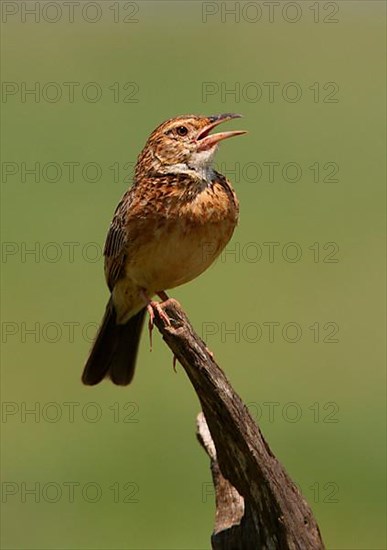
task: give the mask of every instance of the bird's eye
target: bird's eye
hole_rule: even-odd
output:
[[[176,130],[178,135],[181,136],[186,136],[188,132],[188,129],[184,126],[178,126]]]

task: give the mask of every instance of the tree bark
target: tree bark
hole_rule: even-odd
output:
[[[211,538],[212,547],[217,550],[247,550],[251,549],[268,550],[323,550],[324,546],[317,523],[307,502],[272,452],[245,405],[233,389],[205,344],[194,331],[187,317],[177,302],[170,299],[159,305],[170,320],[169,326],[155,307],[155,323],[174,355],[183,367],[191,382],[200,401],[203,412],[197,418],[197,436],[210,458],[216,497],[216,509],[215,528]]]

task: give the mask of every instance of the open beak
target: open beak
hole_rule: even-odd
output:
[[[210,149],[216,145],[221,141],[228,138],[235,136],[242,135],[248,132],[244,131],[235,131],[221,132],[209,135],[211,130],[216,127],[220,124],[229,120],[243,117],[239,114],[225,113],[227,114],[221,114],[208,117],[211,122],[200,131],[196,137],[197,145],[198,145],[197,150],[201,151]]]

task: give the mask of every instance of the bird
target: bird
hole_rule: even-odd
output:
[[[210,115],[183,115],[166,120],[152,132],[137,160],[134,172],[133,184],[123,196],[116,209],[108,231],[104,249],[105,276],[110,295],[104,316],[84,368],[81,381],[87,385],[95,385],[108,377],[116,385],[126,386],[132,381],[145,314],[149,311],[151,324],[155,308],[165,315],[158,302],[151,300],[157,294],[163,301],[169,298],[166,291],[187,283],[202,274],[218,257],[231,238],[238,221],[239,205],[235,192],[226,177],[214,169],[213,162],[219,143],[228,138],[245,134],[244,129],[211,133],[219,124],[243,116],[233,113]]]

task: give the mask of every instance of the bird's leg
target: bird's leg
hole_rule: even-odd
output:
[[[153,301],[149,301],[148,306],[149,309],[149,306],[157,311],[160,316],[169,327],[171,324],[169,317],[166,314],[162,308],[159,302]],[[157,294],[161,299],[163,301],[165,301],[169,299],[169,298],[165,291],[158,291]],[[154,318],[154,312],[153,315],[152,322]]]
[[[169,299],[169,298],[166,292],[164,291],[161,291],[157,292],[157,294],[163,302],[164,301],[165,301]],[[176,366],[177,362],[177,358],[176,355],[173,355],[173,369],[175,373],[177,373]]]
[[[150,343],[150,351],[152,351],[152,333],[154,325],[154,320],[155,316],[153,311],[156,310],[160,316],[169,327],[171,325],[169,317],[165,313],[158,302],[152,300],[145,291],[146,290],[141,290],[141,294],[147,305],[147,310],[149,314],[149,320],[148,324]],[[167,295],[163,290],[157,293],[162,300],[168,299]]]
[[[157,294],[163,302],[164,301],[165,301],[169,299],[169,298],[166,292],[164,291],[158,291]]]
[[[152,335],[154,324],[154,312],[150,304],[150,302],[147,306],[147,310],[149,314],[148,327],[149,335],[150,351],[152,351]]]

